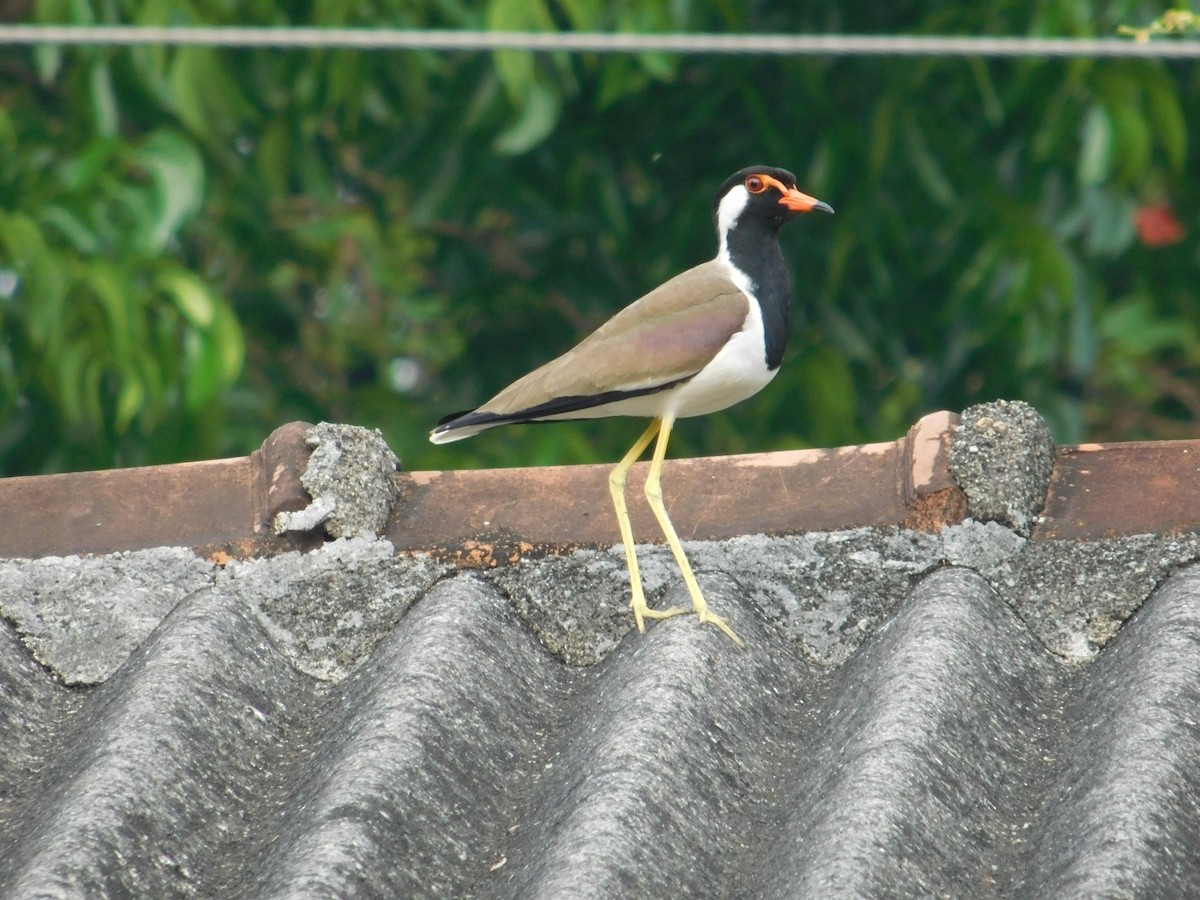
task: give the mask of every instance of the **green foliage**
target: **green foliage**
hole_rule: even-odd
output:
[[[1196,32],[1200,32],[1200,16],[1190,10],[1180,9],[1171,9],[1153,20],[1149,26],[1139,27],[1124,25],[1119,26],[1118,33],[1133,38],[1139,42],[1146,42],[1155,37],[1167,35],[1173,36]]]
[[[0,445],[12,457],[40,457],[31,468],[110,464],[115,460],[144,458],[138,450],[178,419],[203,415],[239,377],[243,361],[242,331],[228,302],[169,253],[182,227],[200,211],[204,191],[203,167],[194,147],[177,133],[163,129],[129,142],[102,133],[79,156],[56,159],[50,133],[36,153],[5,153],[0,169],[5,187],[25,201],[0,211],[0,258],[6,260],[9,302],[1,321],[8,355],[3,396],[5,423]],[[169,456],[187,452],[187,445],[164,441]]]
[[[757,161],[786,166],[838,213],[792,225],[782,238],[797,288],[792,344],[782,373],[757,399],[677,430],[675,453],[715,453],[893,439],[925,412],[1000,397],[1030,400],[1049,417],[1060,441],[1187,435],[1200,412],[1200,340],[1194,291],[1199,227],[1195,134],[1200,84],[1194,65],[1112,60],[985,60],[566,54],[456,54],[150,47],[130,49],[41,47],[11,55],[0,91],[0,471],[9,474],[248,453],[283,421],[325,418],[381,427],[409,469],[616,459],[642,426],[618,420],[513,430],[437,449],[425,437],[440,415],[477,404],[662,280],[713,253],[709,195],[729,171]],[[320,4],[37,0],[33,15],[39,22],[360,26],[606,31],[862,32],[1110,35],[1139,8],[1123,1],[1098,11],[1076,3],[820,7],[723,4],[701,0],[492,0],[475,6],[453,3]]]

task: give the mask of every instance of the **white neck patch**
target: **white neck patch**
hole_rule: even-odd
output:
[[[749,200],[749,194],[744,185],[734,185],[720,201],[717,212],[717,226],[720,244],[719,255],[727,257],[727,236],[736,224],[740,216],[745,209]]]

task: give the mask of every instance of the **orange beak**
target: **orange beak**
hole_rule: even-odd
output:
[[[801,192],[795,187],[789,188],[776,179],[763,175],[762,179],[778,190],[782,195],[778,203],[790,210],[800,212],[820,211],[833,214],[833,208],[826,203]]]
[[[790,210],[802,212],[819,211],[834,214],[833,208],[826,203],[803,193],[794,187],[786,190],[778,202]]]

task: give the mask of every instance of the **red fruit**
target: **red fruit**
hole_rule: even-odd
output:
[[[1165,203],[1143,205],[1135,211],[1135,225],[1138,236],[1142,244],[1148,247],[1160,247],[1167,246],[1183,241],[1186,231],[1170,206]]]

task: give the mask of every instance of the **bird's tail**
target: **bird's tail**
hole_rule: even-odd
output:
[[[430,433],[430,441],[435,444],[449,443],[467,438],[486,430],[505,424],[505,420],[486,414],[481,414],[474,410],[455,412],[441,419]]]

